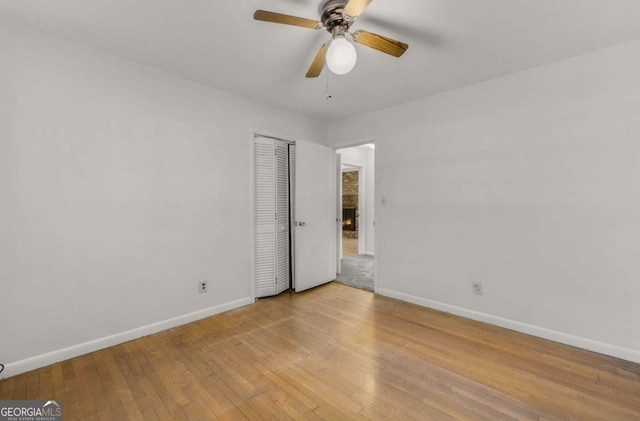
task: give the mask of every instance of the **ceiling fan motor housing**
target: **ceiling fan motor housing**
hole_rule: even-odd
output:
[[[321,5],[321,22],[326,30],[334,35],[340,35],[347,31],[353,21],[346,20],[343,13],[347,2],[346,0],[329,0]]]

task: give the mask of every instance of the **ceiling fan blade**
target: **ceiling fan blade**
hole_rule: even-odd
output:
[[[254,19],[256,20],[268,22],[284,24],[308,28],[315,29],[322,29],[322,23],[314,20],[303,18],[268,11],[260,10],[256,10],[254,14]]]
[[[350,0],[347,4],[344,9],[344,14],[351,18],[357,18],[366,8],[373,0]]]
[[[323,69],[325,65],[326,59],[326,54],[329,47],[331,43],[327,42],[323,44],[315,57],[306,75],[307,78],[315,78],[319,76]]]
[[[352,34],[354,42],[356,42],[375,49],[395,57],[401,57],[408,48],[408,44],[386,37],[373,33],[361,30],[358,30]]]

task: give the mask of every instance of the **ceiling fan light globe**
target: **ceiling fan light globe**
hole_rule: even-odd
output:
[[[327,52],[326,59],[327,65],[332,72],[339,75],[343,75],[351,71],[355,66],[357,58],[357,54],[354,45],[343,36],[338,36],[333,39]]]

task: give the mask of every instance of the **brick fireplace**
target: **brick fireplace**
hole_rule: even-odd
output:
[[[359,213],[358,208],[358,203],[359,199],[358,194],[358,171],[342,172],[342,187],[343,227],[343,237],[358,239],[358,217]]]

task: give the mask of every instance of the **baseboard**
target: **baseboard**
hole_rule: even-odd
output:
[[[248,297],[230,302],[148,325],[120,333],[97,339],[11,363],[5,364],[5,369],[0,375],[0,379],[6,378],[46,366],[78,356],[86,354],[146,336],[195,321],[250,304],[252,300]]]
[[[557,342],[606,355],[622,359],[636,363],[640,363],[640,351],[609,344],[578,336],[508,319],[431,300],[386,289],[378,289],[378,294],[426,307],[497,326]]]
[[[374,254],[375,253],[366,251],[365,252],[364,254],[368,256],[372,256],[373,258]]]

